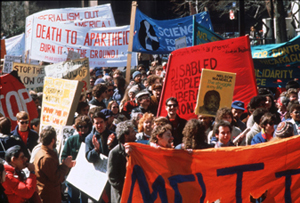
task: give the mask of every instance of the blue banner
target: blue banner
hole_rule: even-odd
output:
[[[197,45],[206,43],[211,42],[222,40],[224,39],[224,38],[214,32],[210,30],[198,23],[196,23],[196,31],[195,35],[196,39],[196,43]]]
[[[193,24],[192,16],[169,20],[155,20],[149,17],[144,14],[137,8],[136,12],[135,23],[135,29],[133,43],[133,52],[143,52],[151,54],[166,54],[170,53],[175,50],[175,39],[186,36],[186,42],[188,47],[192,46]],[[206,12],[202,12],[195,15],[196,17],[196,21],[206,28],[212,31],[213,30],[209,14]]]
[[[254,46],[251,47],[252,56],[254,64],[256,79],[258,87],[284,87],[287,82],[296,78],[300,79],[300,36],[298,36],[285,43],[277,44],[273,44]]]

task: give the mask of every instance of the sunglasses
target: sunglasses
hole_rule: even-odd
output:
[[[300,111],[295,111],[291,113],[297,114],[300,114]]]
[[[115,107],[111,107],[114,108],[119,108],[119,106],[113,106]]]
[[[78,129],[83,128],[88,128],[88,126],[86,125],[80,125],[79,124]]]
[[[20,121],[21,124],[28,124],[30,122],[28,121]]]
[[[114,89],[109,89],[106,91],[110,92],[114,91]]]
[[[177,104],[172,104],[168,105],[165,106],[169,107],[172,107],[173,105],[174,108],[178,106]]]
[[[150,99],[150,97],[142,97],[141,100],[145,100]]]

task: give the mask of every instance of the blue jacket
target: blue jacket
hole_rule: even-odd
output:
[[[15,129],[16,130],[11,131],[12,136],[13,136],[17,139],[19,139],[23,142],[19,142],[21,143],[21,147],[23,148],[24,154],[29,160],[30,158],[30,156],[27,149],[29,149],[31,153],[32,149],[38,144],[37,140],[38,141],[39,136],[35,131],[28,128],[29,133],[27,138],[27,142],[26,146],[25,144],[22,140],[21,136],[18,133],[18,124]]]
[[[262,135],[262,134],[260,131],[259,133],[255,135],[251,141],[251,145],[257,144],[260,143],[267,142],[268,140],[263,138]]]

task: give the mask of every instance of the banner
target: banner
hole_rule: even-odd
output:
[[[88,90],[89,88],[90,90],[90,82],[89,65],[89,61],[88,57],[83,59],[79,59],[63,62],[45,66],[45,73],[47,77],[58,78],[73,80],[77,80],[83,82],[84,85],[82,89],[83,92]]]
[[[135,22],[135,29],[134,27],[135,34],[133,40],[133,52],[145,52],[151,54],[167,54],[175,50],[175,39],[186,36],[186,43],[188,47],[192,46],[193,34],[193,16],[189,16],[170,20],[155,20],[143,14],[137,7],[136,11]],[[202,12],[195,15],[196,17],[196,22],[200,23],[203,26],[212,31],[213,31],[212,25],[209,14],[206,12]]]
[[[158,116],[166,116],[165,101],[170,97],[176,97],[179,103],[178,111],[176,112],[183,118],[185,119],[196,118],[194,111],[196,105],[198,90],[200,82],[200,78],[202,69],[207,69],[236,73],[236,82],[235,84],[233,100],[239,100],[244,102],[246,106],[252,97],[257,95],[257,91],[254,72],[253,64],[251,56],[249,38],[246,36],[242,37],[208,43],[187,48],[179,49],[171,53],[166,74],[164,86],[162,92],[162,96],[158,110]]]
[[[105,18],[101,17],[99,18],[86,19],[82,20],[70,21],[62,22],[65,24],[69,24],[82,27],[96,28],[109,27],[114,27],[116,26],[114,22],[109,18]]]
[[[31,49],[33,23],[33,19],[36,18],[50,22],[58,22],[65,23],[73,21],[86,20],[91,20],[95,18],[103,18],[103,20],[105,20],[109,21],[108,25],[112,27],[116,26],[110,3],[97,6],[93,7],[75,8],[52,9],[46,10],[39,12],[33,14],[27,17],[26,18],[26,24],[25,28],[26,38],[26,45],[25,49],[26,51]],[[75,25],[75,23],[72,24]]]
[[[77,52],[76,52],[69,50],[68,52],[67,59],[65,60],[69,61],[67,60],[72,60],[79,59],[80,58],[80,54]]]
[[[300,78],[300,36],[298,36],[285,43],[277,44],[260,45],[251,47],[253,60],[255,69],[256,80],[259,87],[285,87],[286,83],[291,80],[294,80],[294,78]]]
[[[17,124],[16,120],[17,122],[16,114],[21,111],[24,111],[28,113],[31,120],[35,118],[38,118],[38,113],[34,102],[29,94],[27,90],[18,77],[16,71],[14,71],[9,74],[1,75],[0,78],[0,113],[6,117],[10,118],[12,122],[12,129],[14,129]]]
[[[102,154],[99,155],[99,160],[93,164],[88,162],[85,156],[85,143],[81,143],[81,144],[76,160],[76,165],[71,170],[67,177],[66,181],[70,183],[75,187],[82,191],[97,201],[99,200],[106,184],[108,180],[108,177],[106,173],[107,169],[107,161],[108,161],[106,156]],[[78,175],[78,174],[80,174],[80,179]]]
[[[61,130],[62,126],[68,125],[72,125],[74,118],[74,114],[76,110],[83,85],[81,82],[74,80],[57,79],[49,77],[45,77],[44,81],[42,107],[41,113],[40,128],[40,133],[44,126],[50,125],[54,127],[57,131],[57,135],[59,135]],[[57,150],[59,153],[60,147],[61,140],[56,140],[60,142],[57,145]]]
[[[24,55],[25,45],[25,35],[23,32],[22,34],[6,39],[5,38],[6,53],[7,51],[6,55],[15,56],[22,56]]]
[[[278,141],[243,147],[226,147],[217,149],[195,150],[188,152],[184,150],[165,149],[161,148],[157,149],[146,145],[134,143],[129,145],[133,148],[128,162],[125,181],[123,189],[121,202],[131,203],[136,202],[190,202],[211,203],[217,200],[221,202],[257,202],[255,201],[268,203],[281,202],[300,202],[300,166],[299,162],[300,156],[299,144],[300,140],[299,136],[292,137]]]
[[[109,67],[115,67],[126,66],[127,60],[127,54],[129,38],[129,26],[102,28],[88,28],[50,22],[37,19],[34,19],[33,24],[33,31],[32,29],[33,36],[32,47],[36,47],[30,51],[30,58],[54,63],[65,61],[69,50],[78,52],[82,58],[89,58],[89,62],[90,67],[100,66]],[[136,65],[136,60],[132,59],[132,66]]]
[[[14,62],[18,62],[21,63],[22,61],[22,56],[17,56],[5,55],[4,60],[3,74],[4,73],[10,73],[13,69],[13,64]]]
[[[25,86],[25,87],[29,89],[33,89],[41,87],[43,87],[45,74],[44,66],[35,65],[20,63],[13,63],[13,70],[18,72],[18,76],[19,76],[22,82]]]
[[[231,108],[232,99],[235,85],[236,74],[222,71],[211,70],[207,69],[203,69],[202,71],[200,84],[197,99],[197,104],[195,108],[195,114],[215,117],[218,109],[225,107]]]
[[[211,42],[222,40],[224,39],[224,38],[210,30],[198,23],[196,23],[196,43],[197,45],[206,43]]]

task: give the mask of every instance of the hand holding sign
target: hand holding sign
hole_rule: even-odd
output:
[[[76,162],[75,160],[72,160],[72,156],[68,156],[67,158],[62,161],[62,163],[66,165],[67,167],[71,168],[75,166]]]

